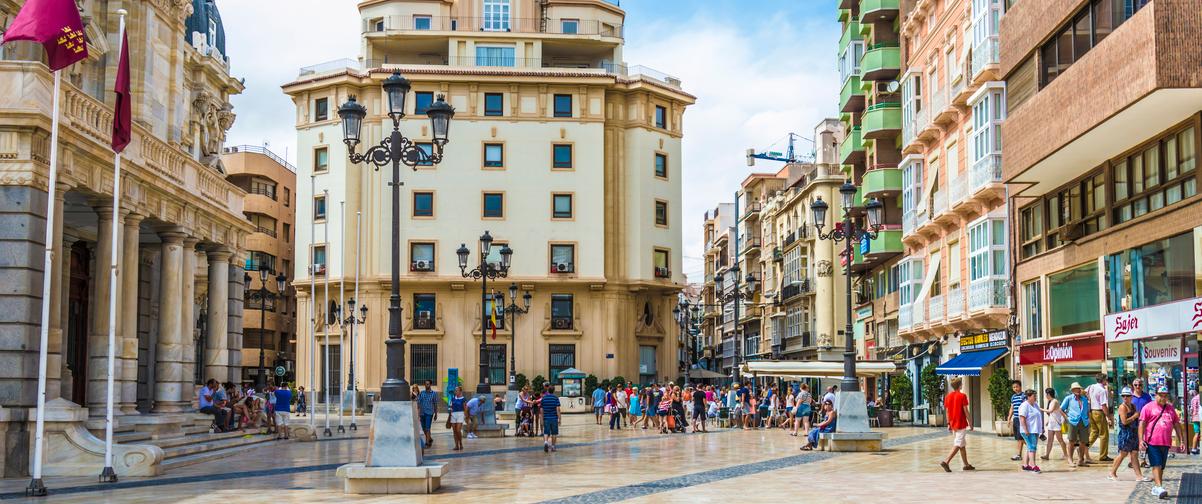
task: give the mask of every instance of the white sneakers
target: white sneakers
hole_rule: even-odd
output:
[[[468,439],[475,439],[479,436],[477,436],[473,433],[468,433],[467,436]]]
[[[1151,493],[1161,499],[1168,499],[1168,493],[1163,487],[1159,486],[1155,486],[1151,489]]]

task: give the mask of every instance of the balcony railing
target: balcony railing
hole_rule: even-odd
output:
[[[785,237],[783,241],[783,247],[787,247],[793,243],[797,240],[797,236],[795,232],[789,232]]]
[[[276,200],[276,192],[274,188],[266,187],[262,187],[252,186],[247,192],[251,194],[263,195],[273,200]]]
[[[574,322],[572,317],[568,316],[552,316],[551,321],[551,328],[554,330],[569,330],[573,329]]]
[[[916,229],[916,213],[912,209],[904,212],[902,217],[903,237],[913,234]]]
[[[973,310],[993,308],[1004,308],[1008,306],[1008,292],[1006,286],[1008,282],[1004,279],[985,279],[972,282],[970,286],[969,309]]]
[[[949,207],[948,192],[942,189],[937,189],[932,196],[932,209],[931,216],[937,216],[947,211]]]
[[[925,303],[912,303],[910,306],[912,313],[912,324],[921,324],[927,322],[926,313],[926,308]]]
[[[928,94],[928,99],[929,107],[926,111],[938,115],[947,108],[949,102],[948,97],[948,88],[935,90],[933,88]]]
[[[363,33],[440,31],[520,33],[540,33],[562,35],[581,35],[623,38],[623,25],[610,23],[594,19],[488,18],[452,16],[431,16],[393,15],[364,21]]]
[[[242,152],[258,153],[264,155],[293,172],[296,172],[296,167],[284,159],[265,147],[249,145],[240,145],[236,146],[231,146],[223,148],[223,153],[230,154]]]
[[[938,322],[944,320],[945,300],[943,295],[935,295],[930,297],[928,311],[929,309],[929,320],[933,322]]]
[[[963,289],[960,287],[956,287],[949,290],[945,300],[946,306],[946,316],[951,317],[961,315],[964,311],[965,305],[965,301]]]
[[[813,282],[808,278],[798,281],[790,282],[781,288],[781,301],[787,301],[797,296],[813,292]]]
[[[744,240],[743,246],[741,252],[745,253],[751,250],[755,249],[759,249],[761,246],[761,240],[759,236],[754,236]]]
[[[274,228],[270,228],[259,226],[254,230],[259,233],[265,234],[273,238],[277,238],[277,233]]]
[[[511,69],[515,71],[556,71],[595,74],[599,76],[607,75],[631,79],[639,79],[656,81],[674,88],[681,88],[682,83],[679,78],[651,68],[640,65],[627,65],[601,61],[565,61],[535,58],[497,57],[447,57],[437,56],[420,62],[399,62],[394,59],[365,60],[341,59],[304,67],[299,70],[298,77],[303,77],[326,73],[350,71],[355,72],[366,72],[370,70],[389,70],[396,69],[404,71],[410,68],[428,68],[432,66],[445,66],[475,68],[482,67],[498,71]]]
[[[745,218],[755,214],[757,214],[761,211],[762,207],[761,203],[757,201],[753,201],[748,203],[744,205],[743,213],[743,217]]]
[[[951,205],[957,204],[965,200],[968,195],[968,186],[970,174],[959,174],[952,177],[949,184],[950,190],[949,200]]]
[[[900,330],[908,330],[913,324],[913,313],[910,304],[899,306],[898,315],[898,326]]]
[[[996,65],[1000,62],[999,39],[998,35],[995,34],[988,37],[984,41],[973,48],[972,55],[971,71],[974,79],[989,65]]]
[[[972,173],[972,189],[974,192],[988,185],[1002,182],[1002,166],[1000,153],[992,153],[974,162]]]

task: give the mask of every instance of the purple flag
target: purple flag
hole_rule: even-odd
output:
[[[74,0],[27,0],[20,10],[4,35],[4,43],[16,40],[34,41],[43,44],[47,53],[49,66],[52,71],[56,71],[86,58],[88,54],[82,22]]]
[[[122,152],[131,141],[132,125],[129,56],[129,50],[127,32],[122,32],[122,45],[115,85],[116,99],[114,109],[112,141],[112,148],[116,154]]]

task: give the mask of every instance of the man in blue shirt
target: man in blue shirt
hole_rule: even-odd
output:
[[[551,384],[544,384],[544,393],[540,402],[542,408],[543,416],[544,452],[551,452],[556,451],[556,443],[559,432],[560,406],[560,400],[555,394]]]
[[[1013,437],[1017,440],[1018,446],[1018,453],[1010,459],[1013,461],[1018,461],[1022,459],[1023,453],[1026,446],[1025,440],[1022,438],[1020,426],[1019,409],[1026,400],[1026,396],[1021,387],[1021,381],[1017,380],[1012,380],[1011,385],[1012,391],[1014,392],[1010,399],[1011,406],[1009,416],[1012,426]]]
[[[431,388],[432,384],[430,380],[424,381],[424,388],[418,395],[417,400],[421,425],[425,438],[424,448],[431,448],[433,440],[431,434],[431,427],[432,423],[436,418],[437,413],[435,403],[437,395]]]
[[[605,400],[605,390],[599,386],[592,391],[593,409],[597,426],[602,424]]]
[[[218,432],[225,432],[226,418],[224,409],[216,405],[217,392],[220,388],[216,379],[209,379],[204,386],[198,392],[198,409],[200,413],[209,414],[214,416],[214,424]]]
[[[281,439],[281,431],[282,433],[282,439],[290,439],[290,433],[288,423],[290,415],[292,393],[290,389],[286,387],[279,387],[274,390],[275,401],[274,418],[277,429],[275,439]]]
[[[1133,403],[1137,413],[1141,411],[1143,407],[1155,400],[1144,388],[1142,380],[1137,378],[1132,381],[1133,395]]]
[[[1073,382],[1070,388],[1072,393],[1064,398],[1061,402],[1061,406],[1067,418],[1069,434],[1070,454],[1079,453],[1080,460],[1079,464],[1084,465],[1087,460],[1089,441],[1089,418],[1090,408],[1088,398],[1082,394],[1082,388],[1079,383]],[[1070,465],[1075,468],[1078,464],[1070,460]]]

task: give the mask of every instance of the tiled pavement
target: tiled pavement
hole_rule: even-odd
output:
[[[1008,458],[1016,448],[1012,440],[985,434],[969,436],[970,459],[978,471],[947,474],[936,463],[947,451],[950,440],[942,430],[910,427],[886,429],[886,452],[874,454],[835,454],[798,451],[800,441],[779,430],[761,431],[723,430],[708,434],[658,435],[652,429],[612,431],[592,424],[592,415],[567,417],[558,453],[544,454],[538,441],[526,438],[468,440],[466,452],[451,452],[449,433],[439,433],[429,458],[451,462],[451,471],[435,496],[345,497],[333,469],[345,462],[361,460],[367,443],[362,439],[331,439],[316,443],[276,443],[248,450],[234,457],[183,468],[158,478],[126,478],[115,486],[96,485],[95,478],[49,478],[46,482],[52,493],[48,499],[25,499],[20,496],[27,479],[0,480],[0,497],[20,502],[86,503],[109,502],[404,502],[427,503],[460,501],[517,502],[780,502],[1005,502],[1066,499],[1075,502],[1151,502],[1147,483],[1136,485],[1129,471],[1122,482],[1105,481],[1105,467],[1071,468],[1056,456],[1045,464],[1041,475],[1023,473]],[[1183,470],[1199,471],[1200,458],[1180,456],[1170,462],[1168,487],[1175,492]]]

